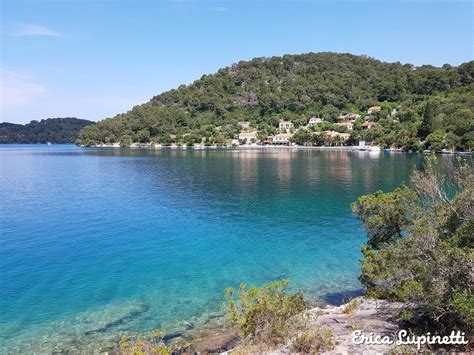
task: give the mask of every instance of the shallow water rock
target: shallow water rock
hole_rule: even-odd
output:
[[[237,345],[239,341],[239,337],[233,332],[228,333],[220,334],[197,340],[192,343],[190,350],[194,352],[205,353],[218,353],[222,352],[227,351],[233,348]]]

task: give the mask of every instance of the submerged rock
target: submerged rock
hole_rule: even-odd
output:
[[[83,334],[85,335],[91,335],[95,333],[103,333],[111,329],[112,328],[125,324],[140,316],[149,310],[149,306],[144,304],[142,305],[141,305],[139,309],[130,311],[130,312],[123,316],[113,321],[106,324],[102,327],[92,330],[87,331]]]
[[[239,341],[239,337],[233,332],[228,333],[220,334],[201,339],[195,340],[192,344],[189,350],[192,352],[205,353],[219,353],[230,350],[237,346]]]

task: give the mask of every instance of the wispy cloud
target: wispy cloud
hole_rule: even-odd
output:
[[[221,6],[216,6],[218,7],[211,7],[207,10],[214,12],[225,12],[229,11],[229,8]]]
[[[18,36],[36,36],[57,37],[64,37],[64,35],[63,34],[44,26],[33,24],[21,24],[14,32],[14,34]]]
[[[46,91],[45,87],[37,83],[28,76],[12,71],[2,70],[0,72],[0,99],[2,107],[21,107],[34,102]]]

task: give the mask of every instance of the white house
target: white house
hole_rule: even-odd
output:
[[[309,119],[308,126],[314,126],[319,124],[325,120],[323,118],[313,117],[312,117]]]
[[[361,117],[359,114],[352,113],[348,113],[350,114],[340,115],[336,118],[346,121],[352,121],[352,122]]]
[[[246,129],[250,128],[250,122],[248,121],[241,121],[237,123],[239,124],[238,125],[242,127],[242,129]]]
[[[279,128],[280,130],[288,132],[290,130],[294,128],[294,126],[292,122],[290,121],[280,121],[279,124]]]
[[[288,144],[293,135],[294,134],[286,133],[282,133],[275,135],[273,138],[273,144]]]
[[[257,131],[252,131],[248,132],[240,132],[238,137],[239,141],[243,141],[248,144],[248,143],[252,143],[252,139],[255,143],[257,140]]]

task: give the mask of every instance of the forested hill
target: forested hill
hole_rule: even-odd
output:
[[[424,141],[428,135],[438,130],[455,135],[455,144],[464,150],[472,138],[474,105],[472,100],[474,69],[474,60],[456,67],[445,65],[440,68],[427,65],[416,67],[410,64],[387,63],[365,56],[330,53],[311,53],[299,55],[286,55],[282,57],[260,58],[240,62],[219,70],[215,74],[205,75],[188,86],[184,85],[154,97],[150,101],[127,112],[85,128],[79,135],[78,143],[87,145],[101,143],[128,142],[200,142],[202,138],[208,143],[219,144],[233,137],[239,130],[238,121],[247,121],[263,136],[274,133],[280,119],[290,119],[297,128],[306,124],[310,116],[322,117],[333,123],[339,115],[345,113],[366,113],[369,106],[378,105],[391,110],[396,107],[398,113],[390,124],[390,132],[394,132],[393,137],[387,137],[387,131],[370,138],[384,140],[381,145],[417,144]],[[382,124],[386,114],[373,118],[377,121],[382,120],[379,128],[387,128],[389,124]]]
[[[49,142],[58,144],[67,143],[74,143],[80,130],[85,126],[93,124],[94,122],[82,119],[72,118],[69,117],[65,118],[50,118],[39,121],[34,120],[27,124],[23,125],[4,122],[5,123],[0,123],[0,144],[28,144],[45,143]]]

